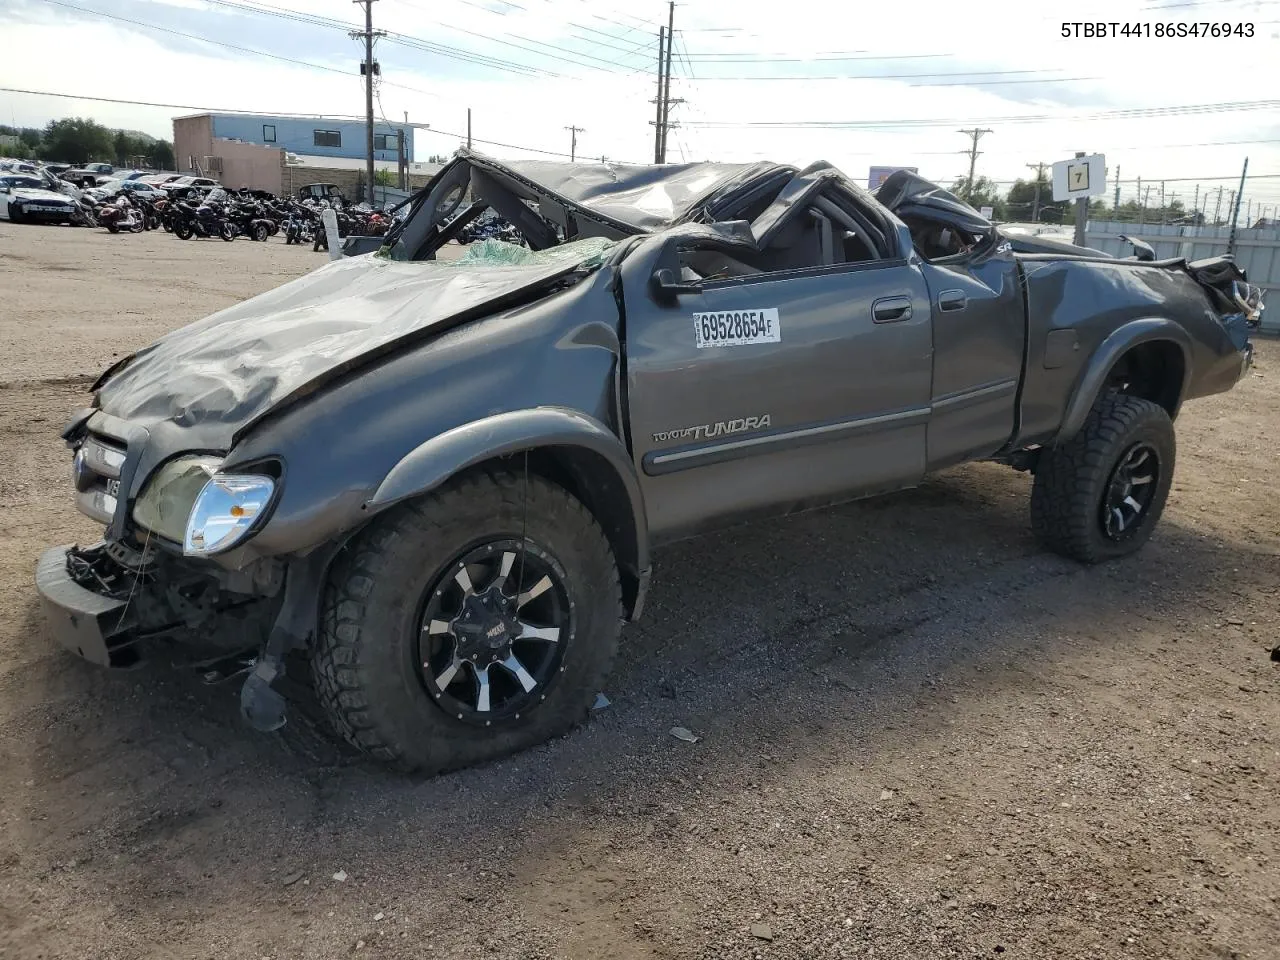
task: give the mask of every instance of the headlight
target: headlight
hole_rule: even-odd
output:
[[[212,457],[187,457],[168,462],[158,469],[145,486],[134,508],[133,518],[143,528],[174,542],[183,542],[192,507],[200,493],[217,471],[220,461]]]
[[[196,498],[186,525],[184,554],[197,556],[213,554],[229,548],[241,540],[263,516],[271,500],[276,482],[268,476],[252,475],[218,474],[209,479]]]

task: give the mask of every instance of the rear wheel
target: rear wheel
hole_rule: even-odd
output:
[[[1088,564],[1134,553],[1147,541],[1163,510],[1172,481],[1176,449],[1174,427],[1165,409],[1149,400],[1111,392],[1098,400],[1080,432],[1064,445],[1044,451],[1036,468],[1031,503],[1033,531],[1053,550]]]
[[[179,239],[186,240],[190,240],[193,235],[193,230],[190,224],[186,222],[178,222],[173,229],[175,234]]]
[[[254,227],[252,236],[255,241],[261,242],[265,242],[270,234],[270,229],[266,224],[260,223]]]
[[[418,501],[395,508],[360,535],[332,575],[325,593],[320,634],[312,659],[317,692],[335,728],[356,747],[404,769],[436,772],[494,759],[564,732],[583,719],[612,662],[621,624],[621,595],[614,557],[603,532],[586,508],[563,489],[534,476],[525,484],[512,474],[472,474]]]
[[[114,234],[118,233],[120,228],[114,221],[112,221],[105,224],[106,229],[109,233]]]

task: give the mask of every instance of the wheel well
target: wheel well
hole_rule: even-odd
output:
[[[1110,372],[1104,388],[1147,399],[1162,406],[1172,417],[1176,416],[1180,404],[1185,372],[1185,359],[1181,347],[1173,341],[1160,340],[1138,344],[1121,356]]]
[[[623,592],[623,601],[629,613],[634,610],[640,584],[638,531],[627,491],[613,467],[605,457],[586,448],[569,446],[553,446],[529,450],[529,470],[565,488],[589,509],[606,534],[618,563]]]
[[[529,449],[528,454],[528,471],[562,487],[586,506],[605,532],[618,564],[624,603],[629,616],[634,611],[640,587],[639,552],[639,536],[627,491],[611,464],[604,456],[582,447],[558,445]],[[497,467],[519,475],[523,468],[523,456],[519,452],[471,465],[468,471]]]

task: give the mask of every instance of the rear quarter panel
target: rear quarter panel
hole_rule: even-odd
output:
[[[1185,358],[1190,370],[1186,400],[1231,388],[1239,369],[1238,353],[1196,281],[1181,267],[1155,265],[1136,261],[1065,259],[1047,255],[1019,256],[1029,319],[1027,365],[1021,403],[1021,424],[1016,445],[1043,443],[1055,437],[1071,398],[1089,362],[1105,339],[1126,322],[1155,317],[1174,321],[1189,334],[1190,354]]]

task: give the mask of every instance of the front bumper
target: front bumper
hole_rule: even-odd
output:
[[[135,660],[126,646],[130,638],[122,630],[128,605],[126,601],[114,599],[96,593],[75,582],[67,569],[67,555],[72,546],[65,545],[47,550],[40,558],[36,571],[36,583],[50,630],[58,644],[85,659],[102,666],[128,666]]]
[[[57,222],[69,220],[74,212],[71,207],[47,207],[24,204],[16,204],[21,217],[26,221]]]

